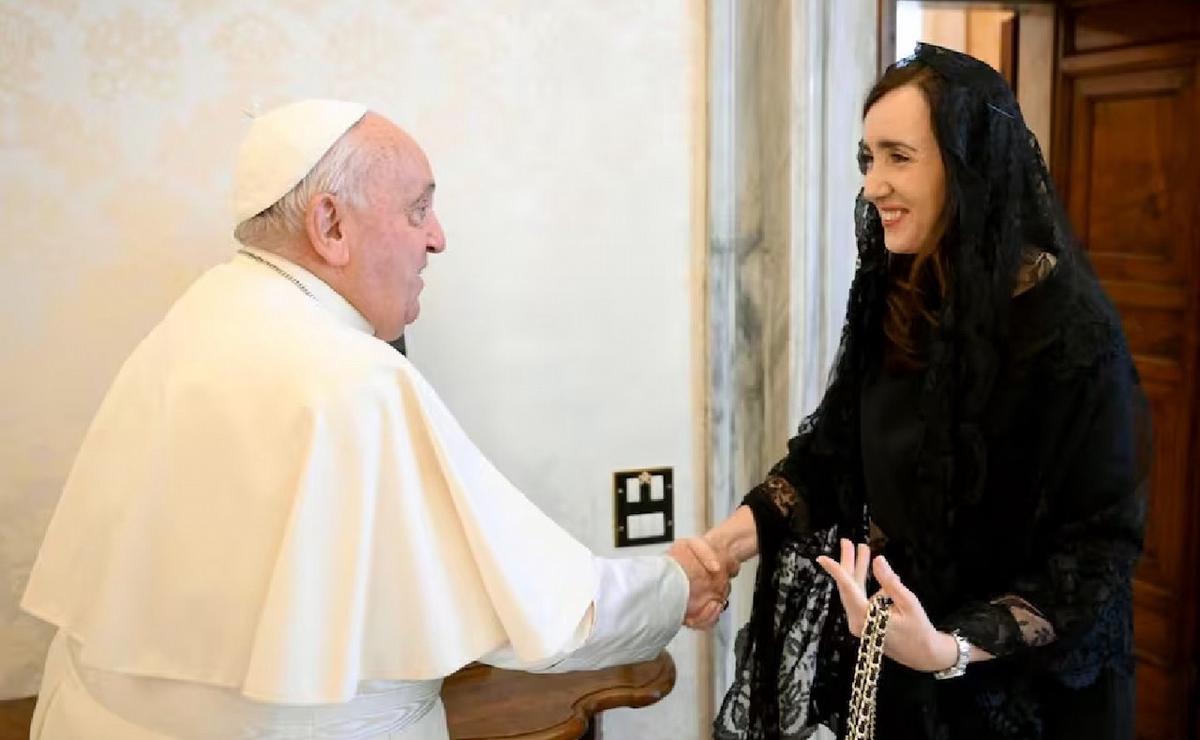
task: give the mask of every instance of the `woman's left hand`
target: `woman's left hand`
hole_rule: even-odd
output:
[[[826,556],[817,557],[817,562],[835,581],[846,612],[851,633],[857,637],[861,636],[869,604],[866,592],[866,577],[870,566],[882,589],[893,601],[886,633],[885,652],[891,659],[916,671],[933,672],[948,668],[957,661],[957,648],[955,640],[951,635],[938,631],[931,623],[917,597],[907,589],[882,556],[876,557],[872,564],[869,546],[862,544],[856,547],[848,540],[841,539],[841,563]]]

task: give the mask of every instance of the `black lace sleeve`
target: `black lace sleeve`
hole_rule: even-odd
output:
[[[1013,580],[1011,588],[987,601],[963,605],[938,626],[945,630],[957,630],[973,644],[997,657],[1056,642],[1056,655],[1068,656],[1074,672],[1090,675],[1108,656],[1096,646],[1122,644],[1129,629],[1132,570],[1141,549],[1144,518],[1144,492],[1149,446],[1147,406],[1127,356],[1120,356],[1099,369],[1085,397],[1089,411],[1070,433],[1067,449],[1075,451],[1060,464],[1066,465],[1054,500],[1044,501],[1048,513],[1041,546],[1027,571]]]
[[[753,513],[759,541],[773,544],[781,542],[793,526],[799,526],[800,530],[794,530],[802,533],[808,531],[808,507],[806,501],[792,483],[780,473],[781,465],[777,465],[764,481],[751,490],[744,498],[743,504],[749,507]]]

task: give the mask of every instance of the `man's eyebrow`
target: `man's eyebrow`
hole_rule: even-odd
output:
[[[412,202],[414,204],[418,203],[423,200],[430,198],[434,192],[437,184],[431,181]]]

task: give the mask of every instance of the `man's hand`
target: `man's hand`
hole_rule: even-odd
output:
[[[719,553],[703,538],[689,538],[676,541],[666,553],[680,564],[688,578],[690,591],[684,624],[694,629],[709,629],[715,624],[727,602],[730,589],[730,578],[738,573],[739,563],[727,553]]]

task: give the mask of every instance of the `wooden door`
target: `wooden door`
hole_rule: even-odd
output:
[[[1135,580],[1135,625],[1138,680],[1138,738],[1161,740],[1196,736],[1198,602],[1200,598],[1200,396],[1198,337],[1200,333],[1200,44],[1200,2],[1076,0],[1060,7],[1054,119],[1054,172],[1075,229],[1120,312],[1152,408],[1155,439],[1145,552]]]

